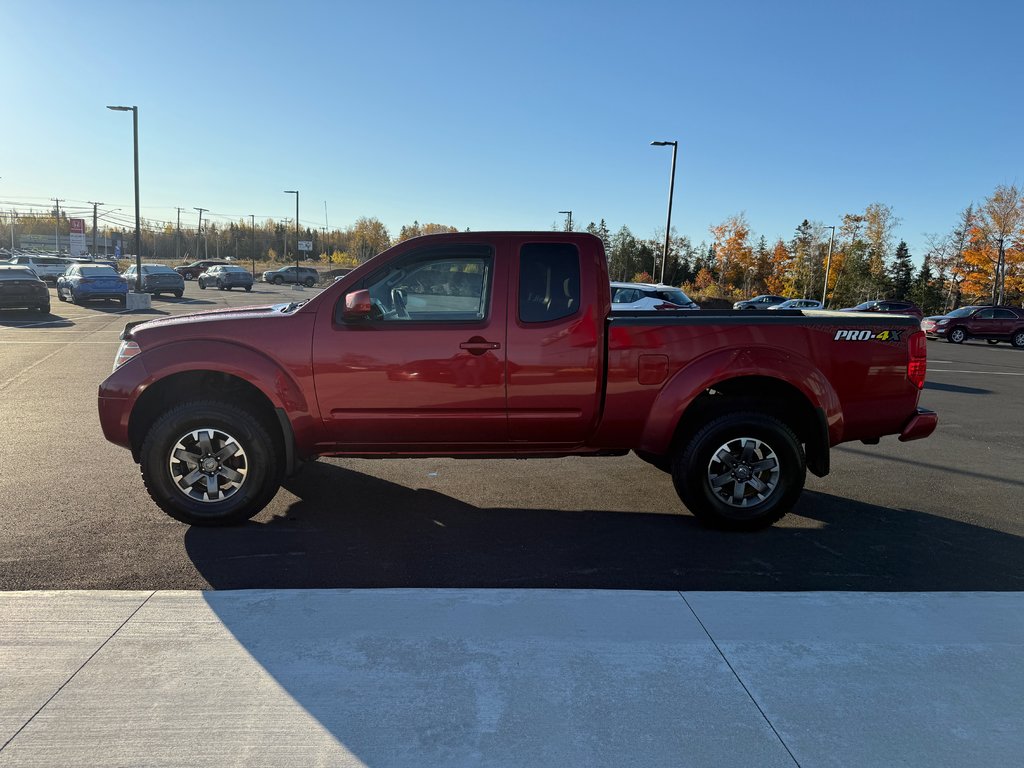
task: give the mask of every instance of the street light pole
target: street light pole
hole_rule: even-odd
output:
[[[195,207],[193,208],[199,212],[199,221],[196,236],[196,246],[194,259],[198,260],[200,252],[200,239],[202,231],[202,213],[210,209]]]
[[[674,189],[674,179],[675,175],[678,141],[652,141],[650,146],[667,146],[671,145],[673,149],[670,179],[670,188],[668,200],[668,207],[666,229],[663,251],[663,256],[661,268],[660,283],[664,284],[665,266],[667,258],[670,236],[671,216],[672,212]]]
[[[826,299],[828,288],[828,283],[834,236],[835,225],[830,225],[830,229],[831,231],[826,264],[825,276],[822,300],[823,309],[826,305]]]
[[[295,223],[296,239],[296,279],[295,286],[300,286],[299,277],[299,191],[295,190],[285,190],[284,193],[289,194],[294,194],[296,203],[296,219]]]
[[[255,255],[256,251],[255,246],[255,240],[256,236],[255,231],[254,214],[250,214],[251,221],[252,235],[251,255],[252,261],[252,268],[254,281],[256,276],[255,265]]]
[[[566,231],[571,232],[572,230],[572,210],[566,211],[559,211],[559,213],[567,215],[567,226]]]
[[[139,168],[138,145],[138,106],[108,106],[108,109],[115,111],[131,111],[133,116],[134,162],[135,206],[135,218],[136,222],[135,231],[136,275],[136,282],[135,293],[142,293],[141,244],[141,224],[139,194]]]

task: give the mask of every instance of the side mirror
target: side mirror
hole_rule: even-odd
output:
[[[348,293],[345,297],[345,308],[343,313],[343,317],[346,321],[366,319],[370,317],[373,307],[369,291],[364,289]]]

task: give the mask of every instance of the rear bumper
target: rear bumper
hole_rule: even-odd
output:
[[[922,408],[918,408],[916,414],[909,419],[904,426],[899,436],[899,441],[904,442],[929,437],[937,426],[938,416],[936,412]]]

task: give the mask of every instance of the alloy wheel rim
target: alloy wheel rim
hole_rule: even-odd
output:
[[[241,444],[232,436],[222,430],[211,428],[200,428],[181,435],[171,449],[168,458],[168,467],[171,479],[178,491],[191,500],[207,504],[222,502],[231,498],[242,488],[246,480],[249,466],[246,454]]]
[[[739,437],[730,440],[719,447],[712,455],[707,468],[707,479],[712,492],[718,500],[736,509],[749,509],[767,500],[779,487],[781,474],[779,458],[767,443],[752,437]]]

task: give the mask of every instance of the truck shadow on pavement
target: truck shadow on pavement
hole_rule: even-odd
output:
[[[806,590],[900,591],[1003,591],[1024,589],[1024,538],[908,509],[892,509],[807,490],[792,514],[779,525],[757,533],[739,534],[704,529],[680,506],[678,515],[580,510],[478,508],[432,490],[413,489],[329,463],[311,463],[286,487],[299,498],[285,514],[226,529],[189,528],[184,538],[187,553],[198,571],[214,589],[289,588],[563,588],[588,589],[801,591]]]

